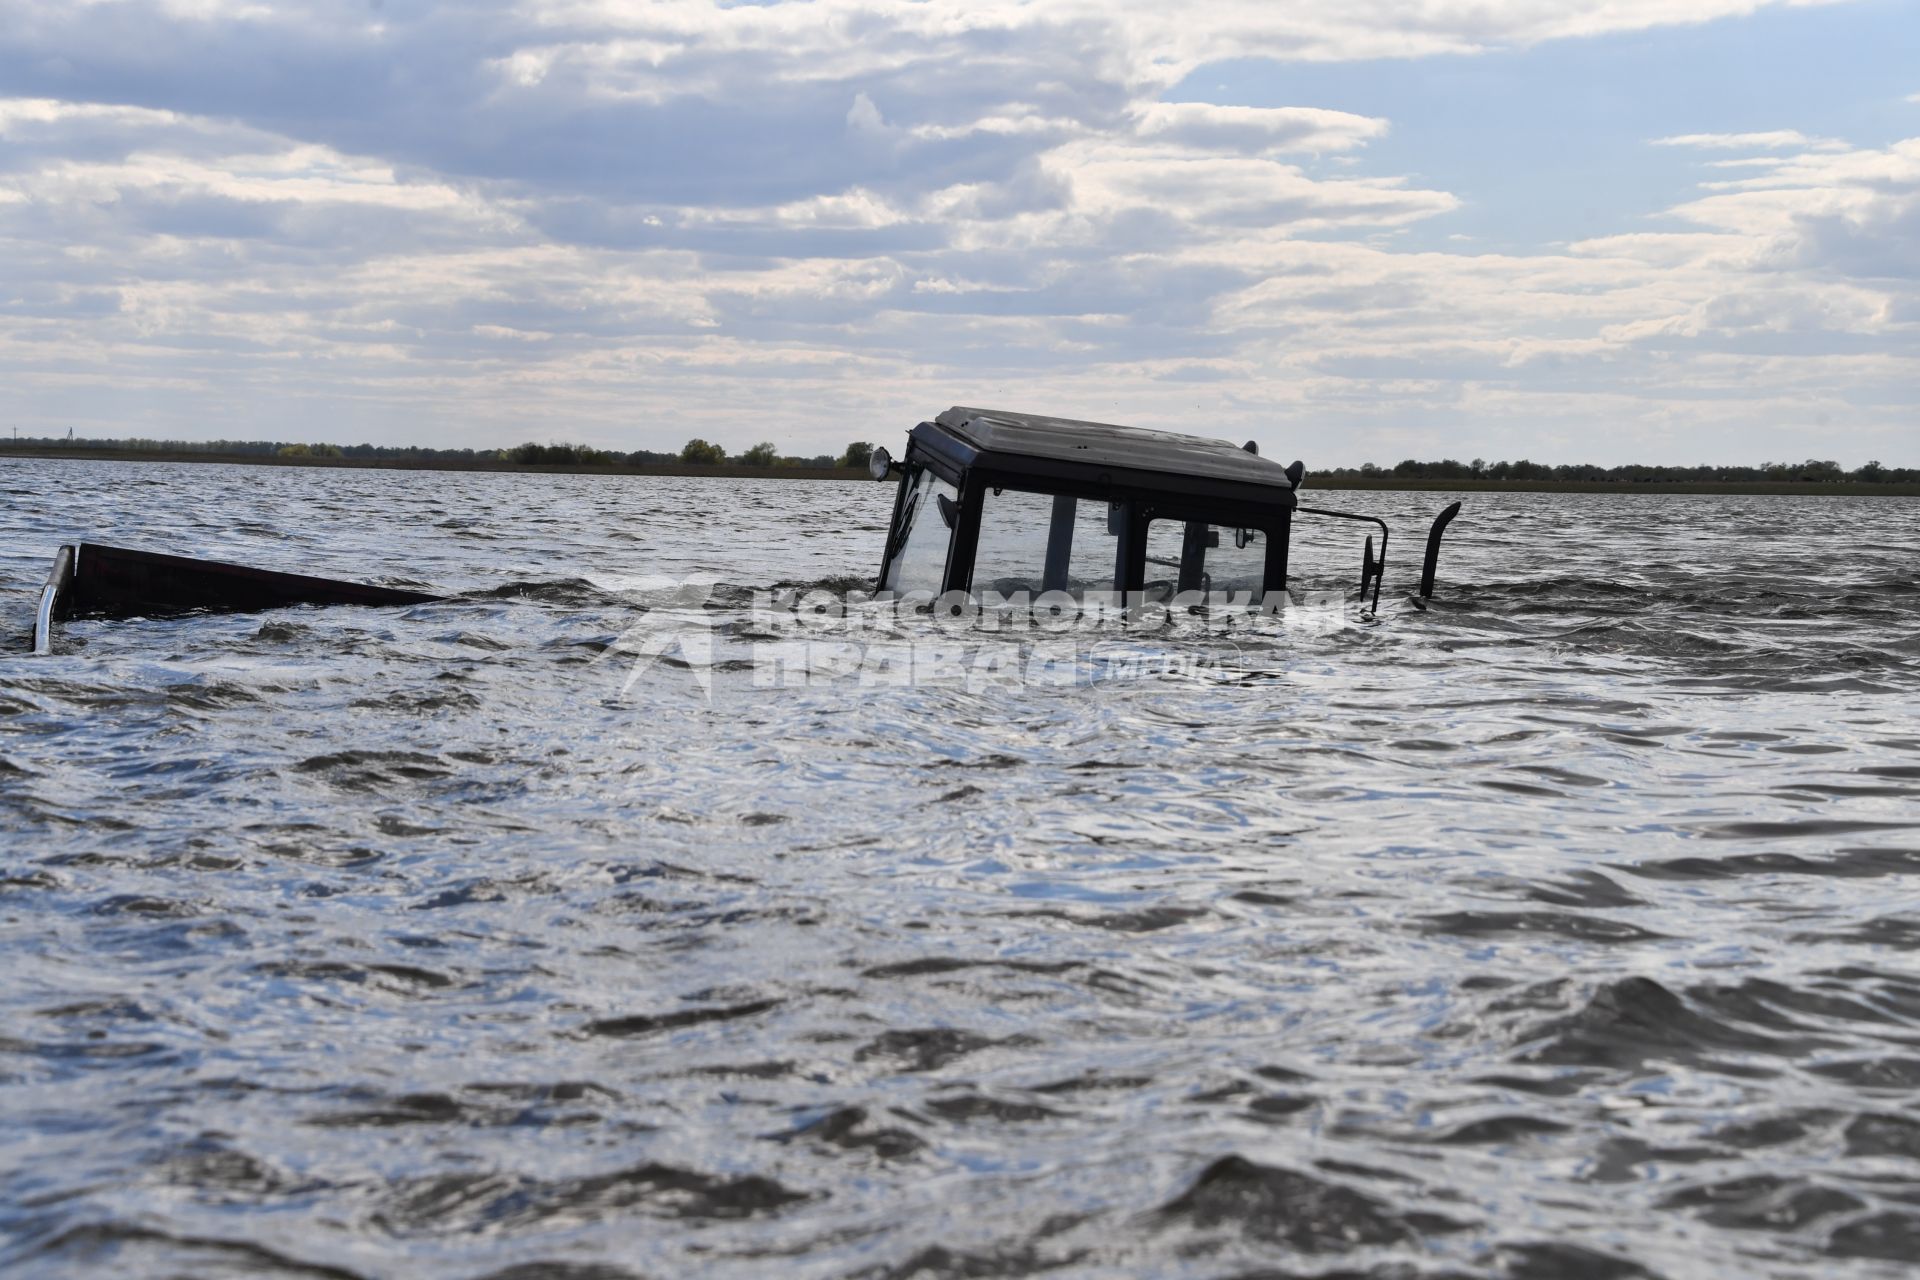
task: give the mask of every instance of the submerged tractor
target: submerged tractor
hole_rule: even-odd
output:
[[[1259,455],[1254,445],[1124,426],[956,406],[910,431],[904,458],[896,462],[884,449],[875,450],[870,468],[876,480],[897,479],[897,491],[878,578],[880,590],[899,593],[1107,592],[1126,602],[1232,598],[1285,600],[1293,522],[1303,516],[1370,523],[1379,529],[1378,554],[1369,533],[1361,553],[1360,598],[1377,610],[1389,535],[1387,523],[1373,516],[1300,505],[1301,461],[1282,466]],[[1441,536],[1459,509],[1457,501],[1440,513],[1430,529],[1416,606],[1431,596]]]
[[[1037,415],[956,407],[912,429],[902,461],[876,449],[870,466],[876,479],[898,481],[877,586],[896,595],[997,592],[1000,596],[1107,593],[1126,604],[1221,600],[1285,602],[1295,518],[1309,516],[1370,523],[1379,529],[1379,554],[1367,536],[1359,576],[1360,601],[1377,610],[1388,544],[1389,526],[1377,517],[1301,505],[1297,494],[1305,470],[1298,460],[1285,467],[1223,440]],[[304,604],[413,605],[442,599],[427,592],[335,580],[90,543],[60,547],[36,612],[32,649],[50,654],[56,623],[69,616],[150,617],[190,612],[248,611]],[[1460,505],[1454,502],[1431,525],[1416,605],[1431,595],[1440,539]]]

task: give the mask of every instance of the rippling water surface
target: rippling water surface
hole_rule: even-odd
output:
[[[56,544],[84,538],[446,590],[446,604],[72,625],[55,657],[0,656],[0,1269],[17,1275],[556,1276],[1689,1276],[1906,1274],[1920,1239],[1920,500],[1469,495],[1428,613],[1389,603],[1373,625],[1335,609],[1237,638],[1227,664],[1097,667],[1080,684],[880,685],[851,675],[771,688],[752,669],[752,589],[872,574],[891,492],[865,484],[400,473],[0,461],[0,627],[19,638]],[[1395,523],[1394,598],[1440,494],[1326,495]],[[709,654],[635,652],[631,639],[680,608],[717,624]],[[1174,636],[1127,643],[1178,658],[1218,642]],[[718,583],[704,608],[666,590],[685,579]]]

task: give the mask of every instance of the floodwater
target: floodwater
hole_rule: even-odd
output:
[[[56,544],[82,538],[446,590],[453,600],[415,607],[71,624],[54,657],[0,656],[0,1269],[19,1276],[559,1277],[778,1276],[1897,1276],[1920,1248],[1920,500],[1470,494],[1426,613],[1404,603],[1435,494],[1321,494],[1391,520],[1397,535],[1378,622],[1328,599],[1232,636],[1132,635],[1063,665],[1069,679],[899,680],[853,661],[766,675],[756,589],[871,576],[892,494],[875,484],[376,472],[0,460],[0,626],[19,643]],[[1301,559],[1306,586],[1357,574],[1356,529]]]

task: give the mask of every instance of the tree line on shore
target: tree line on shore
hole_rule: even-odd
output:
[[[638,466],[674,464],[717,467],[732,466],[755,468],[865,469],[874,446],[867,442],[851,442],[840,455],[824,454],[810,456],[782,455],[772,442],[760,442],[731,457],[722,446],[696,437],[676,452],[641,450],[626,452],[600,450],[584,445],[526,443],[497,451],[501,460],[520,465],[579,465]]]
[[[582,444],[529,442],[501,449],[446,448],[244,440],[183,441],[143,438],[15,437],[0,442],[22,447],[248,458],[306,458],[425,462],[459,466],[484,466],[492,464],[613,467],[667,465],[865,469],[874,446],[867,442],[851,442],[841,454],[782,455],[772,442],[761,442],[731,457],[722,446],[695,437],[678,451],[605,450]]]
[[[862,441],[850,442],[840,455],[784,456],[771,441],[758,443],[732,456],[720,445],[696,437],[677,451],[605,450],[582,444],[529,442],[503,449],[485,449],[228,440],[183,441],[140,438],[96,439],[20,437],[9,442],[22,447],[204,455],[214,457],[333,458],[485,467],[490,465],[632,467],[686,465],[714,467],[844,469],[864,471],[875,445]],[[1490,463],[1476,458],[1469,462],[1404,460],[1388,468],[1373,464],[1316,470],[1315,475],[1340,480],[1656,484],[1769,483],[1920,484],[1920,468],[1887,467],[1875,460],[1849,470],[1836,461],[1770,462],[1754,465],[1648,465],[1542,464],[1523,459]]]
[[[1409,459],[1388,468],[1369,463],[1357,468],[1335,467],[1317,474],[1344,479],[1643,484],[1791,482],[1800,483],[1920,483],[1920,469],[1888,467],[1874,460],[1848,471],[1837,461],[1812,459],[1801,462],[1768,462],[1757,465],[1658,465],[1630,464],[1605,467],[1592,464],[1541,464],[1525,460],[1489,463],[1477,458],[1466,464],[1449,458],[1434,463]]]

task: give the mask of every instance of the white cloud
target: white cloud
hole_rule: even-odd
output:
[[[520,342],[549,342],[556,336],[549,332],[534,330],[527,330],[492,324],[476,324],[471,329],[477,336]]]
[[[1107,60],[1112,71],[1136,88],[1172,85],[1197,66],[1231,57],[1321,61],[1416,57],[1528,46],[1552,40],[1693,24],[1748,14],[1779,0],[1434,0],[1413,10],[1397,0],[1359,0],[1335,6],[1315,0],[1215,0],[1203,13],[1153,0],[1056,0],[1042,7],[1017,0],[926,0],[913,4],[874,4],[867,0],[814,0],[806,4],[743,5],[720,8],[693,0],[673,0],[641,6],[622,0],[532,0],[524,9],[539,26],[554,30],[597,29],[644,36],[696,63],[714,55],[778,49],[785,59],[828,79],[868,71],[934,47],[962,47],[977,39],[1002,36],[1043,48],[1060,32],[1099,32],[1101,39],[1080,44]]]
[[[1790,149],[1828,151],[1846,150],[1847,143],[1832,139],[1812,138],[1792,129],[1770,131],[1735,133],[1705,133],[1671,136],[1654,140],[1654,145],[1663,146],[1726,150],[1758,150],[1773,151]]]
[[[1318,60],[1457,54],[1749,13],[1762,0],[1435,0],[1428,4],[1229,0],[1197,10],[1145,3],[839,0],[721,7],[692,0],[523,0],[487,6],[388,5],[379,15],[332,2],[52,5],[0,0],[0,78],[22,94],[0,102],[1,375],[29,412],[116,434],[255,434],[208,415],[232,407],[303,438],[384,437],[489,445],[569,434],[627,448],[738,434],[776,402],[794,417],[782,447],[815,452],[959,400],[994,398],[1245,435],[1323,432],[1329,461],[1452,448],[1437,432],[1470,431],[1486,455],[1551,423],[1571,451],[1636,443],[1598,421],[1712,433],[1825,404],[1879,378],[1882,421],[1911,420],[1911,341],[1920,317],[1915,143],[1870,150],[1789,130],[1662,137],[1658,145],[1698,150],[1708,183],[1660,220],[1544,254],[1483,250],[1444,221],[1464,203],[1441,176],[1383,173],[1388,119],[1302,103],[1261,108],[1159,100],[1194,68],[1225,57]],[[126,387],[149,388],[140,422],[123,421]]]
[[[846,121],[849,131],[858,134],[885,135],[889,130],[879,110],[865,92],[855,93],[852,106],[848,110]]]
[[[1044,162],[1071,185],[1076,197],[1068,217],[1114,219],[1134,212],[1173,218],[1204,227],[1283,226],[1295,232],[1339,227],[1389,226],[1449,211],[1458,202],[1448,193],[1408,188],[1398,180],[1314,179],[1295,166],[1263,158],[1228,155],[1116,139],[1070,143],[1049,153]]]
[[[166,125],[178,122],[180,118],[175,112],[111,104],[65,102],[48,98],[0,98],[0,137],[19,132],[22,125],[44,125],[76,120],[99,121],[124,124]]]
[[[1172,142],[1191,147],[1258,154],[1272,152],[1328,152],[1349,150],[1388,133],[1387,120],[1316,108],[1261,108],[1189,102],[1174,103],[1156,102],[1143,105],[1136,114],[1136,129],[1142,139]]]

